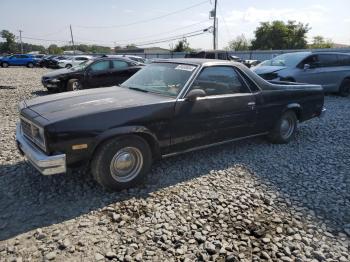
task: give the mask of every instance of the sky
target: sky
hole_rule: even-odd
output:
[[[118,45],[122,46],[133,43],[141,45],[156,42],[174,37],[180,37],[184,34],[191,33],[196,34],[213,25],[213,20],[209,19],[209,11],[213,9],[213,0],[178,0],[174,1],[164,0],[73,0],[62,0],[58,1],[48,0],[1,0],[0,5],[0,30],[7,29],[19,36],[19,30],[22,30],[23,41],[47,46],[53,42],[59,45],[68,44],[70,40],[69,26],[71,24],[75,43],[96,44],[110,46]],[[218,23],[219,49],[227,46],[229,41],[242,34],[249,39],[254,38],[254,31],[260,22],[278,20],[288,21],[293,20],[304,23],[308,23],[311,29],[307,36],[309,41],[317,34],[333,40],[333,42],[341,44],[350,44],[350,0],[295,0],[291,1],[263,0],[247,0],[243,1],[229,0],[218,0]],[[187,38],[191,48],[206,49],[212,48],[212,34],[207,33]],[[170,49],[178,40],[168,42],[151,44],[144,47],[157,46]]]

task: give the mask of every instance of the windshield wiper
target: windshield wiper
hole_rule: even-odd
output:
[[[128,87],[129,89],[143,92],[147,93],[150,91],[141,88],[135,87]]]

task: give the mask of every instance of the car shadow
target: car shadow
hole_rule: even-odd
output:
[[[30,93],[34,96],[43,96],[51,94],[53,94],[53,93],[46,90],[37,90]]]
[[[243,165],[253,172],[258,180],[277,192],[281,198],[285,199],[291,206],[304,206],[314,213],[315,219],[319,219],[334,231],[340,230],[339,225],[346,223],[349,218],[348,213],[341,214],[333,211],[335,207],[339,208],[339,200],[346,201],[346,191],[333,192],[333,185],[329,187],[325,184],[313,182],[325,175],[309,167],[312,159],[316,166],[320,163],[314,161],[315,155],[309,153],[299,157],[306,158],[301,162],[295,160],[300,158],[291,152],[300,152],[301,147],[310,148],[316,139],[306,137],[313,133],[307,128],[303,128],[298,134],[295,140],[287,145],[271,145],[262,138],[244,140],[200,151],[185,154],[165,159],[154,164],[152,169],[144,185],[124,191],[111,193],[103,190],[87,173],[85,169],[73,170],[64,175],[42,176],[28,164],[22,161],[12,165],[0,165],[0,240],[8,239],[29,231],[75,218],[113,203],[131,198],[147,198],[152,192],[206,175],[213,170],[222,170],[237,165]],[[341,187],[350,182],[339,179],[337,186]],[[311,191],[304,187],[311,186]],[[338,174],[334,172],[330,177]],[[274,158],[269,154],[275,154]],[[326,159],[320,159],[321,163]]]

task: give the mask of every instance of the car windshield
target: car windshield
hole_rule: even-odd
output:
[[[87,60],[71,68],[71,70],[81,70],[85,68],[93,62],[93,60]]]
[[[265,63],[264,66],[281,66],[292,67],[296,66],[299,62],[310,54],[309,52],[298,52],[294,53],[288,53],[277,56],[270,60],[266,61],[266,65]]]
[[[155,93],[168,96],[176,97],[184,86],[194,71],[196,67],[195,65],[172,63],[154,63],[148,65],[139,71],[121,85],[123,87],[136,90],[138,91]]]

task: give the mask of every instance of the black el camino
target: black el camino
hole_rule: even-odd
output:
[[[132,60],[131,59],[119,57],[101,57],[86,61],[74,67],[61,69],[50,72],[42,76],[42,83],[50,92],[74,91],[91,88],[106,87],[121,84],[140,69],[142,68],[143,64]]]
[[[146,66],[118,87],[114,87],[84,90],[72,93],[62,93],[40,97],[20,103],[20,121],[17,127],[16,136],[19,149],[42,174],[49,175],[66,172],[66,168],[89,162],[93,176],[103,187],[114,190],[124,189],[140,183],[150,169],[152,162],[160,158],[244,138],[265,135],[274,143],[286,143],[292,139],[299,123],[324,114],[324,96],[322,86],[282,82],[267,82],[241,64],[225,61],[197,59],[174,59],[155,62]]]

